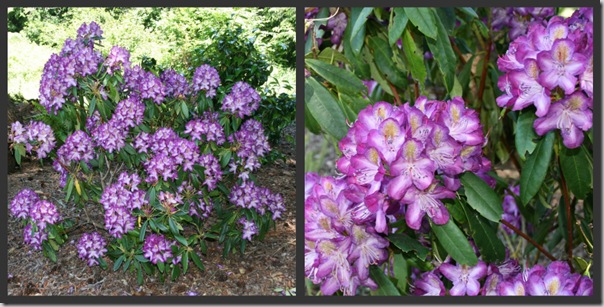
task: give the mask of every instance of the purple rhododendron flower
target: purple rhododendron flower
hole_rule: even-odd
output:
[[[479,261],[477,265],[472,267],[465,265],[459,265],[454,266],[445,262],[439,267],[439,271],[447,278],[453,282],[453,288],[448,292],[454,296],[464,296],[462,295],[474,296],[478,295],[481,287],[478,280],[486,276],[487,269],[485,262]]]
[[[168,241],[163,234],[150,234],[145,237],[145,241],[142,249],[144,257],[150,260],[153,264],[157,264],[157,262],[161,262],[166,263],[169,259],[174,257],[171,247],[177,244],[175,241]]]
[[[416,279],[415,280],[412,286],[412,291],[413,295],[420,296],[443,296],[447,293],[444,285],[440,278],[436,274],[432,272],[426,272],[421,275],[421,277]]]
[[[10,204],[10,210],[12,215],[17,218],[26,219],[29,217],[30,208],[36,203],[40,200],[38,196],[34,191],[27,189],[23,189],[14,197]]]
[[[87,261],[87,264],[90,266],[99,265],[98,259],[100,258],[107,252],[105,239],[97,232],[93,232],[91,233],[86,233],[81,236],[76,245],[78,252],[80,258]]]
[[[216,69],[206,64],[204,64],[196,69],[192,80],[192,90],[196,93],[202,90],[206,92],[206,97],[211,98],[215,97],[216,93],[216,88],[221,85],[221,81],[218,72]]]

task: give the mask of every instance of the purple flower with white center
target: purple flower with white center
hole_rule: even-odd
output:
[[[128,98],[121,101],[117,104],[114,114],[111,120],[115,122],[115,127],[122,128],[119,130],[128,130],[128,128],[135,127],[141,124],[144,117],[145,105],[140,99],[137,95],[130,95]]]
[[[389,241],[385,239],[377,234],[372,232],[368,232],[366,227],[356,225],[352,225],[352,234],[353,244],[352,246],[349,260],[354,261],[354,265],[357,269],[357,273],[360,279],[364,280],[369,278],[369,265],[377,265],[383,263],[388,257],[388,252],[386,248],[389,246]]]
[[[232,88],[230,93],[223,98],[221,110],[231,113],[240,118],[244,118],[246,116],[250,116],[254,111],[258,109],[261,98],[259,94],[247,83],[239,80]]]
[[[564,98],[551,106],[548,114],[544,117],[535,120],[534,125],[535,130],[539,135],[543,135],[552,130],[559,129],[562,136],[564,145],[569,148],[577,148],[582,144],[584,137],[584,132],[592,128],[592,112],[588,107],[589,98],[585,96],[582,92],[578,91]]]
[[[189,215],[192,216],[196,216],[200,218],[205,218],[207,219],[211,213],[213,207],[211,203],[209,204],[202,198],[198,200],[191,201],[189,209]]]
[[[405,131],[402,130],[398,122],[392,118],[388,118],[382,122],[377,130],[371,130],[368,137],[368,145],[373,147],[378,150],[382,159],[383,159],[386,164],[390,165],[398,156],[399,151],[406,139]]]
[[[192,81],[192,90],[197,93],[203,90],[206,94],[206,98],[211,98],[215,97],[216,93],[216,89],[221,85],[220,77],[217,70],[209,65],[203,64],[195,70]]]
[[[166,69],[161,75],[160,79],[164,83],[166,90],[166,96],[176,98],[182,98],[190,94],[190,87],[185,77],[172,69]]]
[[[14,122],[11,127],[11,134],[9,135],[9,139],[18,144],[24,144],[27,152],[30,153],[34,150],[36,150],[38,159],[44,159],[54,148],[56,143],[53,131],[51,127],[42,122],[36,121],[32,121],[23,128],[22,124],[19,122]]]
[[[550,91],[542,86],[538,81],[539,73],[539,68],[537,62],[532,59],[526,59],[525,64],[524,71],[518,70],[509,73],[509,78],[511,82],[511,91],[517,94],[511,101],[513,104],[513,110],[520,110],[525,108],[532,104],[537,108],[536,112],[537,116],[544,116],[547,112],[551,104]]]
[[[371,147],[365,153],[356,155],[350,159],[349,176],[349,181],[358,185],[369,186],[368,194],[372,194],[379,190],[385,170],[378,152],[375,148]]]
[[[112,236],[116,238],[121,238],[123,234],[127,233],[128,231],[133,230],[135,226],[136,218],[131,214],[131,210],[127,208],[118,206],[114,206],[105,209],[105,227]]]
[[[78,130],[68,136],[64,143],[57,152],[57,154],[62,163],[67,164],[73,161],[78,162],[82,161],[87,162],[94,158],[94,145],[92,140],[83,130]]]
[[[593,100],[593,56],[592,54],[588,61],[584,71],[580,76],[579,78],[580,82],[580,87],[587,93],[588,97],[592,98]]]
[[[426,143],[426,152],[428,156],[434,163],[438,172],[441,172],[453,176],[457,175],[463,172],[463,166],[460,157],[461,145],[449,136],[448,128],[439,124],[435,124],[430,137]]]
[[[32,220],[36,222],[39,229],[42,230],[46,228],[47,224],[54,224],[60,220],[60,216],[56,207],[54,204],[46,200],[40,200],[31,206],[29,212],[29,216]]]
[[[111,75],[120,70],[129,69],[131,64],[130,59],[130,54],[128,50],[122,47],[118,46],[113,46],[108,55],[104,63],[107,68],[107,73]]]
[[[77,31],[77,35],[78,39],[83,40],[92,40],[101,38],[103,32],[100,27],[96,22],[93,21],[88,24],[84,23],[83,23]]]
[[[464,296],[462,295],[474,296],[478,295],[480,288],[480,283],[478,280],[486,276],[487,269],[485,262],[479,261],[476,266],[470,267],[466,265],[461,265],[459,264],[455,265],[444,263],[440,265],[439,270],[445,277],[453,282],[453,288],[450,289],[449,293],[454,296]]]
[[[107,251],[106,247],[106,241],[100,234],[96,232],[86,233],[81,236],[76,246],[79,256],[82,260],[86,260],[89,266],[99,265],[98,259],[102,257]]]
[[[141,132],[135,137],[133,145],[135,149],[136,148],[138,153],[147,153],[150,145],[149,145],[151,141],[151,135],[145,132]]]
[[[41,250],[42,248],[41,246],[43,242],[47,240],[48,238],[48,234],[43,230],[45,229],[38,229],[38,231],[33,231],[33,227],[31,224],[27,224],[24,229],[24,242],[29,245],[30,245],[36,250]]]
[[[349,286],[352,275],[351,265],[348,260],[350,240],[344,240],[337,242],[326,240],[317,241],[316,249],[319,254],[320,259],[316,275],[319,278],[324,279],[321,285],[321,292],[325,295],[331,295],[338,290]]]
[[[455,198],[455,193],[448,189],[435,183],[424,190],[420,190],[415,187],[410,188],[401,200],[402,203],[408,204],[405,216],[407,225],[411,228],[417,230],[421,227],[423,216],[427,214],[430,219],[437,225],[442,225],[447,223],[449,219],[449,213],[441,200],[445,198]]]
[[[563,287],[564,275],[551,272],[548,272],[541,276],[534,274],[529,277],[527,284],[527,293],[533,296],[573,296],[573,293]]]
[[[241,218],[240,220],[239,218],[239,223],[243,225],[242,235],[242,239],[245,240],[251,241],[252,240],[252,236],[257,234],[258,233],[258,229],[254,222],[255,221],[250,221],[245,218]]]
[[[14,197],[10,204],[10,210],[12,215],[17,218],[26,219],[29,217],[30,208],[40,200],[38,196],[34,191],[27,189],[23,189]]]
[[[26,143],[27,141],[26,131],[22,124],[18,121],[16,121],[11,124],[11,130],[8,139],[13,142],[18,143]]]
[[[497,287],[498,295],[503,296],[527,296],[526,291],[527,292],[525,284],[521,277],[517,277],[506,281],[502,281]]]
[[[223,173],[220,167],[220,165],[218,160],[213,154],[210,153],[206,154],[202,154],[198,160],[199,165],[205,168],[204,172],[205,178],[204,183],[208,188],[209,192],[215,189],[217,185],[217,183],[221,181]]]
[[[420,296],[444,296],[446,293],[446,289],[441,279],[434,273],[430,271],[422,274],[421,277],[415,280],[412,287],[412,291],[413,295]]]
[[[446,107],[442,114],[443,118],[443,122],[449,130],[450,136],[457,141],[465,145],[481,145],[485,142],[477,112],[474,110],[465,108],[463,99],[460,97],[454,97],[453,100],[447,102]]]
[[[177,206],[182,204],[183,202],[182,197],[178,194],[176,194],[168,192],[161,191],[157,197],[160,203],[166,212],[170,214],[176,213],[177,209]]]
[[[565,92],[568,95],[574,92],[577,81],[577,75],[581,74],[585,69],[587,60],[583,54],[573,52],[575,48],[574,42],[568,39],[561,39],[554,42],[550,51],[543,51],[537,55],[537,61],[542,71],[539,77],[539,81],[547,88],[552,90],[557,86],[561,87]]]
[[[436,169],[435,163],[423,154],[424,149],[424,145],[420,142],[413,139],[409,139],[402,145],[400,157],[391,165],[391,174],[394,178],[388,186],[388,194],[395,199],[401,199],[407,190],[413,185],[422,190],[428,188],[432,183],[434,179],[434,172]]]
[[[239,131],[235,132],[231,137],[235,136],[231,142],[235,143],[238,148],[236,152],[238,157],[242,158],[244,160],[243,165],[246,165],[248,170],[252,171],[259,167],[259,164],[255,163],[248,165],[247,160],[256,161],[258,158],[263,156],[271,150],[268,142],[268,138],[264,135],[264,130],[260,122],[254,119],[249,119],[243,123]]]
[[[175,163],[173,158],[164,153],[160,153],[155,155],[150,159],[142,163],[146,171],[148,176],[145,180],[148,183],[153,183],[157,182],[160,178],[167,182],[170,178],[173,180],[177,178],[177,164]]]
[[[171,247],[177,243],[175,242],[171,242],[166,239],[164,235],[160,234],[151,234],[145,237],[145,241],[142,249],[144,254],[144,257],[150,260],[153,264],[157,264],[157,262],[166,262],[173,257],[172,251]]]
[[[151,72],[144,71],[140,66],[136,65],[128,70],[128,68],[124,70],[124,84],[126,88],[139,94],[141,99],[151,99],[158,105],[162,103],[166,94],[166,89],[160,78]]]

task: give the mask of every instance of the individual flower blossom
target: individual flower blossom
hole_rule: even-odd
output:
[[[240,118],[252,115],[253,112],[258,109],[261,98],[259,94],[247,83],[239,80],[232,88],[230,93],[223,98],[221,110],[231,113]]]
[[[588,107],[589,98],[580,92],[576,92],[569,96],[552,105],[547,115],[543,117],[536,119],[534,123],[534,128],[538,135],[543,135],[552,130],[559,129],[563,139],[563,144],[569,148],[577,148],[582,144],[584,137],[583,131],[588,131],[592,126],[592,112]]]
[[[107,68],[107,74],[113,75],[117,71],[122,70],[129,69],[131,64],[130,59],[130,54],[128,50],[122,47],[118,46],[113,46],[110,51],[104,63]]]
[[[449,219],[449,213],[441,200],[445,198],[455,198],[455,193],[443,186],[438,186],[434,183],[425,190],[421,190],[412,186],[402,199],[402,202],[408,204],[405,216],[406,222],[409,227],[416,230],[420,228],[423,216],[426,215],[437,225],[442,225],[447,223]]]
[[[429,271],[422,274],[421,277],[415,280],[412,286],[412,291],[413,295],[420,296],[444,296],[446,292],[445,286],[438,276],[434,272]]]
[[[534,274],[529,277],[527,284],[527,293],[532,296],[571,296],[574,294],[569,290],[564,288],[563,285],[564,280],[561,274],[557,274],[553,272],[548,272],[541,276]]]
[[[171,247],[177,243],[175,242],[171,242],[166,239],[164,235],[160,234],[150,234],[145,237],[145,241],[142,249],[144,257],[151,261],[154,265],[160,262],[166,263],[170,259],[174,257],[172,253]]]
[[[193,76],[192,83],[192,90],[197,93],[203,90],[208,98],[212,98],[216,96],[216,89],[221,85],[221,81],[217,70],[209,65],[204,64],[196,68]]]
[[[86,233],[81,236],[76,245],[78,252],[79,256],[82,260],[86,260],[88,265],[91,266],[98,265],[99,263],[98,259],[100,258],[107,252],[105,239],[97,232],[93,232],[91,233]]]
[[[403,144],[400,157],[392,164],[391,173],[394,178],[388,187],[388,194],[395,199],[399,199],[404,196],[405,192],[413,185],[419,189],[423,190],[429,187],[433,183],[436,167],[433,161],[423,154],[424,150],[424,145],[414,139],[410,139]]]
[[[34,232],[32,224],[27,224],[24,229],[24,242],[29,245],[31,245],[34,249],[35,250],[41,250],[42,248],[42,243],[48,239],[48,234],[45,230],[41,229],[37,229],[39,230]]]
[[[182,204],[183,202],[182,197],[178,194],[176,194],[168,192],[161,191],[158,196],[158,200],[164,209],[168,214],[172,214],[176,212],[177,210],[177,206]]]
[[[166,97],[178,98],[182,98],[190,94],[190,87],[185,77],[172,69],[167,69],[161,74],[160,79],[165,86],[166,92]]]
[[[537,61],[542,71],[539,77],[539,81],[548,89],[553,90],[556,86],[560,86],[564,90],[566,95],[573,93],[577,82],[577,75],[581,74],[585,69],[587,60],[584,55],[574,52],[575,48],[574,42],[568,39],[561,39],[554,42],[550,51],[544,51],[538,54]]]
[[[526,286],[524,281],[520,278],[516,278],[506,281],[502,281],[497,287],[498,295],[503,296],[526,296]]]
[[[245,240],[251,241],[252,240],[252,236],[257,234],[258,233],[258,229],[254,222],[255,221],[250,221],[245,218],[241,218],[240,220],[239,218],[239,223],[243,225],[242,235],[242,239]]]
[[[10,204],[10,210],[12,215],[17,218],[26,219],[28,218],[31,207],[39,201],[39,197],[34,191],[27,189],[23,189],[14,197]]]
[[[31,206],[28,214],[31,219],[36,222],[37,226],[41,230],[45,229],[48,224],[54,224],[60,220],[60,217],[56,206],[52,203],[46,200],[39,200]]]
[[[445,277],[453,282],[453,288],[448,292],[454,296],[464,296],[462,295],[474,296],[478,295],[480,288],[480,283],[478,280],[486,276],[487,269],[485,262],[479,261],[477,265],[470,267],[466,265],[461,265],[459,264],[455,266],[448,263],[444,263],[440,265],[439,270]]]
[[[366,227],[356,225],[352,225],[352,238],[354,243],[351,247],[351,251],[349,259],[354,265],[356,267],[358,276],[361,280],[365,280],[369,278],[369,266],[383,262],[384,260],[388,258],[388,252],[386,248],[389,246],[389,242],[384,238],[373,232],[368,232]]]

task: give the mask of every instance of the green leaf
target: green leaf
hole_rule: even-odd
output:
[[[142,263],[145,263],[150,261],[142,255],[138,254],[136,256],[135,254],[135,259]]]
[[[364,42],[365,34],[365,24],[367,20],[368,13],[366,12],[371,12],[372,8],[352,8],[349,23],[347,28],[350,28],[350,46],[352,47],[352,51],[356,54],[359,54],[362,48]]]
[[[393,234],[387,235],[387,239],[404,252],[409,252],[413,251],[422,261],[426,259],[429,249],[424,246],[414,239],[403,233],[397,234]]]
[[[203,271],[205,269],[201,261],[201,260],[195,251],[190,251],[189,254],[190,257],[198,268]]]
[[[457,263],[472,266],[476,265],[478,261],[473,249],[465,235],[450,218],[447,223],[443,225],[437,225],[430,221],[431,227],[440,243],[447,252]]]
[[[350,64],[349,60],[341,53],[338,51],[330,47],[327,47],[321,51],[317,57],[317,59],[322,61],[326,63],[333,64],[337,62],[341,62],[345,64]],[[308,54],[311,55],[312,57],[312,54]]]
[[[526,159],[526,154],[529,154],[533,152],[537,144],[533,141],[538,138],[538,137],[533,128],[533,124],[536,118],[535,114],[532,112],[523,112],[519,117],[516,124],[515,137],[515,141],[516,149],[521,159],[524,160]]]
[[[113,271],[117,271],[121,265],[125,258],[124,254],[123,256],[122,254],[115,262],[113,267]]]
[[[188,252],[184,252],[182,256],[182,260],[181,262],[183,266],[183,275],[186,274],[187,270],[188,270],[189,258],[189,254]]]
[[[479,250],[481,255],[485,261],[493,263],[498,263],[505,259],[505,247],[500,239],[498,238],[496,230],[482,217],[478,215],[475,211],[464,205],[463,207],[470,227],[471,236]]]
[[[458,7],[459,10],[467,15],[472,16],[470,17],[478,18],[478,16],[474,9],[470,7]]]
[[[185,101],[182,101],[181,103],[181,107],[182,113],[185,119],[189,118],[189,110],[187,105]]]
[[[140,230],[139,237],[139,241],[143,242],[146,234],[146,230],[148,226],[149,222],[149,220],[146,220],[142,225]]]
[[[139,285],[142,285],[144,281],[143,276],[143,271],[140,267],[140,264],[137,268],[137,281]]]
[[[593,165],[587,155],[587,151],[578,148],[570,149],[564,146],[561,146],[560,155],[560,162],[563,175],[569,188],[578,199],[584,199],[593,188]]]
[[[426,67],[424,63],[424,57],[423,53],[417,46],[416,42],[415,42],[410,30],[406,29],[404,32],[402,41],[403,51],[409,65],[409,68],[414,79],[418,81],[423,84],[427,76]]]
[[[379,266],[371,265],[370,268],[370,274],[371,278],[375,281],[378,286],[378,290],[372,291],[372,295],[377,296],[400,296],[400,293],[390,279],[385,275],[383,271]]]
[[[394,274],[397,278],[397,282],[396,286],[403,294],[407,294],[406,286],[407,288],[408,267],[406,259],[404,258],[402,254],[394,254],[393,259],[393,266]]]
[[[158,261],[157,264],[157,266],[160,272],[163,273],[165,268],[165,266],[164,262],[160,261]]]
[[[322,85],[317,82],[314,78],[310,77],[305,80],[305,103],[308,107],[308,109],[319,125],[323,130],[333,136],[338,140],[342,139],[346,134],[348,130],[343,112],[334,98]]]
[[[460,178],[465,190],[465,194],[468,200],[468,204],[486,218],[494,222],[499,222],[503,213],[502,200],[490,187],[486,182],[472,172],[465,172]]]
[[[373,49],[373,54],[375,59],[375,63],[382,76],[387,80],[394,85],[399,88],[405,88],[406,84],[406,75],[403,75],[399,69],[397,69],[395,64],[393,61],[393,57],[394,55],[391,47],[386,40],[376,36],[377,37],[370,37],[368,42],[371,49]],[[385,87],[389,89],[388,85]]]
[[[316,120],[312,115],[309,110],[307,105],[305,103],[305,115],[304,113],[305,127],[311,132],[315,134],[320,134],[321,132],[321,128]]]
[[[173,281],[177,279],[180,275],[180,267],[178,266],[173,266],[171,274],[171,277]]]
[[[74,184],[73,176],[72,178],[70,175],[67,184],[67,190],[65,199],[66,203],[70,198],[73,190]]]
[[[439,69],[443,76],[443,79],[448,92],[452,90],[454,85],[455,67],[457,62],[455,54],[453,50],[446,30],[437,15],[434,17],[438,22],[436,22],[437,36],[435,39],[427,38],[428,46],[439,66]]]
[[[397,7],[393,9],[394,15],[392,22],[390,22],[389,27],[388,37],[389,39],[389,43],[391,46],[395,44],[401,36],[406,27],[409,20],[405,13],[404,8]]]
[[[344,69],[331,65],[319,60],[307,59],[305,63],[322,77],[337,87],[339,91],[347,92],[353,94],[366,92],[367,89],[363,82],[352,73]]]
[[[520,178],[520,197],[523,204],[526,205],[538,192],[544,180],[550,163],[555,136],[554,132],[550,132],[540,140],[535,149],[527,158],[526,163],[524,164]]]
[[[437,39],[437,29],[435,26],[437,22],[432,9],[423,7],[418,8],[412,7],[405,7],[404,10],[406,15],[411,23],[417,27],[419,31],[428,37],[433,39]]]

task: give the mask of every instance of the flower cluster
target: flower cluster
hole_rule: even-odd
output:
[[[60,186],[64,187],[67,181],[68,171],[65,167],[69,165],[73,162],[81,162],[79,161],[88,162],[94,158],[94,144],[91,138],[82,130],[76,131],[67,138],[64,143],[57,152],[57,159],[54,160],[52,168],[60,174]]]
[[[340,289],[346,295],[355,295],[359,285],[366,286],[377,290],[377,285],[369,276],[369,266],[373,264],[382,264],[389,256],[386,248],[389,244],[387,240],[378,234],[370,224],[362,222],[363,217],[357,216],[359,206],[347,199],[348,185],[345,180],[331,177],[321,177],[313,173],[307,173],[305,181],[305,225],[304,229],[305,239],[305,276],[316,284],[320,284],[321,292],[325,295],[331,295]]]
[[[142,99],[151,99],[158,105],[162,103],[166,95],[166,88],[159,77],[157,77],[154,73],[143,70],[138,64],[133,67],[124,69],[124,86],[131,91],[139,94]]]
[[[141,182],[141,178],[135,173],[131,174],[124,172],[119,175],[117,182],[112,184],[103,191],[99,202],[102,204],[105,211],[105,227],[112,236],[119,238],[124,234],[133,229],[135,224],[135,218],[132,213],[134,209],[140,209],[149,201],[145,199],[145,190],[138,190],[138,186]]]
[[[41,200],[34,191],[27,189],[22,190],[15,196],[10,204],[10,209],[11,213],[14,217],[30,221],[25,228],[24,233],[24,241],[35,249],[40,251],[42,242],[46,240],[48,236],[46,229],[48,225],[57,223],[60,219],[60,216],[56,207],[54,204],[46,200]]]
[[[556,10],[552,7],[499,7],[492,9],[493,20],[491,24],[494,31],[499,31],[506,27],[510,28],[508,35],[511,41],[520,36],[525,34],[529,23],[533,21],[541,21],[554,15]]]
[[[345,13],[341,12],[336,15],[330,18],[324,28],[328,31],[332,31],[330,38],[331,43],[334,45],[339,45],[342,39],[345,30],[347,25],[347,18]]]
[[[242,159],[238,162],[248,171],[252,171],[259,168],[260,166],[259,158],[269,152],[270,148],[267,137],[265,136],[263,127],[260,123],[254,119],[249,119],[243,123],[239,131],[236,132],[228,137],[229,142],[236,144],[237,151],[236,152],[237,156]]]
[[[76,78],[79,76],[84,76],[96,73],[101,62],[103,62],[103,58],[100,52],[94,50],[94,40],[101,39],[102,31],[96,22],[91,22],[88,26],[85,22],[78,30],[78,35],[75,40],[67,39],[59,55],[53,54],[44,67],[42,77],[40,83],[40,104],[46,108],[49,112],[56,114],[69,97],[69,89],[77,85]]]
[[[142,249],[145,258],[149,259],[153,264],[157,264],[158,261],[164,263],[171,259],[173,264],[180,263],[181,257],[179,256],[175,258],[172,252],[172,247],[178,244],[174,241],[170,241],[166,239],[164,235],[160,234],[151,234],[145,237],[145,241]]]
[[[205,180],[204,181],[204,185],[206,185],[209,191],[215,190],[217,183],[221,181],[223,173],[220,166],[218,159],[211,153],[207,153],[200,156],[198,162],[204,169]]]
[[[254,222],[250,221],[245,218],[241,218],[238,222],[243,225],[243,231],[242,239],[244,240],[246,239],[250,241],[252,240],[252,236],[258,233],[258,229]]]
[[[250,116],[254,111],[258,109],[261,98],[259,94],[247,83],[239,80],[232,88],[230,93],[223,98],[221,109],[226,112],[229,112],[240,118],[244,118],[246,116]]]
[[[178,73],[172,69],[167,69],[162,73],[160,78],[165,86],[166,97],[179,98],[185,97],[190,94],[191,90],[189,84],[184,76]]]
[[[36,121],[29,122],[25,127],[18,121],[11,123],[11,132],[8,140],[18,144],[24,144],[27,152],[30,153],[34,150],[36,150],[38,159],[46,158],[49,153],[53,150],[56,144],[54,134],[52,128],[48,125],[42,122]]]
[[[546,22],[534,22],[529,25],[527,33],[516,38],[510,45],[505,55],[498,59],[498,68],[505,73],[498,81],[498,86],[505,93],[497,98],[497,104],[501,107],[510,107],[514,110],[520,110],[533,105],[537,108],[535,114],[539,117],[534,123],[536,134],[543,135],[555,129],[559,129],[566,147],[575,148],[583,144],[584,132],[592,128],[593,88],[593,12],[591,8],[581,8],[568,18],[556,16]]]
[[[79,256],[82,260],[86,260],[89,266],[99,265],[98,259],[100,258],[107,252],[105,239],[97,232],[92,233],[86,233],[81,236],[77,243],[76,247],[78,251]]]
[[[117,71],[124,69],[129,69],[131,64],[130,59],[130,54],[128,50],[119,46],[113,46],[108,55],[104,63],[107,68],[107,74],[113,75]]]
[[[207,98],[212,98],[216,96],[216,90],[221,84],[220,77],[217,70],[209,65],[204,64],[197,68],[194,74],[192,81],[192,88],[195,93],[204,90]]]
[[[192,140],[197,140],[209,142],[212,141],[216,142],[217,145],[222,145],[225,141],[225,137],[224,130],[220,124],[218,117],[218,113],[209,111],[203,113],[202,118],[195,119],[190,121],[185,125],[185,129],[184,133],[190,135]],[[205,140],[201,137],[205,135]]]
[[[414,295],[431,296],[445,295],[447,291],[441,278],[443,276],[453,282],[453,287],[447,292],[451,295],[458,296],[466,295],[471,296],[487,296],[588,296],[593,294],[593,281],[589,277],[576,273],[571,273],[568,263],[560,261],[551,262],[546,268],[540,265],[522,270],[516,260],[508,260],[499,265],[489,264],[479,261],[477,265],[472,267],[466,265],[443,263],[433,271],[425,272],[414,280],[411,288]],[[480,281],[485,277],[482,287]]]
[[[178,136],[176,132],[170,128],[163,127],[157,130],[152,136],[142,132],[135,138],[135,147],[140,152],[148,152],[149,150],[153,153],[149,159],[143,163],[148,175],[145,180],[149,183],[157,182],[161,177],[164,181],[176,179],[178,174],[178,167],[181,166],[184,171],[192,171],[194,165],[199,162],[200,158],[199,149],[195,142],[187,140]]]
[[[263,215],[267,210],[271,212],[273,220],[280,218],[285,209],[282,196],[277,193],[273,193],[267,188],[256,186],[253,181],[245,181],[240,185],[232,188],[229,198],[230,202],[240,207],[244,208],[253,209],[260,214]]]
[[[386,216],[404,213],[407,224],[412,229],[419,229],[425,214],[436,224],[446,224],[450,215],[440,199],[455,197],[455,192],[460,186],[459,175],[467,171],[474,172],[493,186],[495,181],[485,173],[490,169],[490,162],[482,154],[482,147],[485,141],[477,113],[473,110],[465,108],[463,100],[457,97],[448,102],[431,100],[421,97],[412,106],[408,102],[399,109],[385,102],[379,102],[362,110],[346,136],[340,142],[339,146],[343,155],[337,162],[338,169],[345,175],[350,187],[349,199],[360,204],[359,214],[364,216],[363,220],[373,224],[377,232],[388,233]]]

